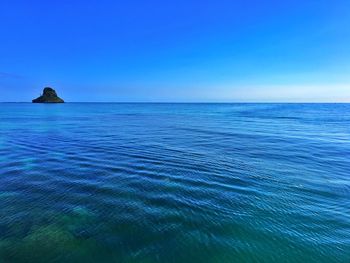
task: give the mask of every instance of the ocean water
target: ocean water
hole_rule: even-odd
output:
[[[81,262],[143,262],[219,262],[318,262],[350,262],[350,104],[87,104],[37,105],[25,104],[0,104],[0,263]]]

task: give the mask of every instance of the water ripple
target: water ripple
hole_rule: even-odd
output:
[[[224,262],[350,262],[350,178],[350,106],[345,104],[100,104],[33,105],[29,104],[0,104],[0,262]]]

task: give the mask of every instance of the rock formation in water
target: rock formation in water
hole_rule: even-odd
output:
[[[45,87],[47,88],[44,88],[43,93],[41,96],[31,101],[34,103],[65,103],[63,102],[65,101],[58,97],[55,90],[49,87]]]

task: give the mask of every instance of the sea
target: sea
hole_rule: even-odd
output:
[[[263,104],[95,103],[35,104],[25,103],[0,103],[0,263],[7,263],[105,263],[110,262],[133,263],[228,263],[241,262],[245,263],[350,262],[350,104]]]

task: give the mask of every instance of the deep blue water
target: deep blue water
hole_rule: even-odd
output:
[[[350,104],[67,104],[58,105],[36,104],[0,104],[0,263],[34,262],[206,262],[350,262]]]

